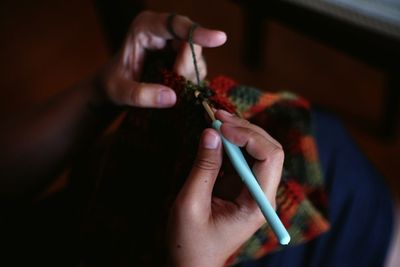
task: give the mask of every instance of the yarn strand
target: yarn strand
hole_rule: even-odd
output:
[[[193,35],[194,31],[198,26],[198,24],[194,23],[193,23],[189,30],[189,34],[188,41],[190,46],[193,62],[196,76],[197,84],[200,88],[200,77],[197,62],[197,60],[194,48],[193,39]]]

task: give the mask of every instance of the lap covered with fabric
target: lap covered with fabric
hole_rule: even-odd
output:
[[[308,266],[312,267],[323,266],[383,266],[386,258],[392,235],[393,223],[393,200],[384,180],[360,151],[337,118],[321,110],[313,110],[312,117],[314,122],[315,134],[324,180],[325,187],[329,197],[328,218],[331,225],[330,230],[310,242],[296,246],[287,248],[275,253],[268,255],[257,261],[250,261],[241,265],[247,267],[254,266]]]
[[[368,250],[372,253],[358,260],[381,262],[387,247],[391,225],[391,203],[386,188],[345,134],[337,121],[319,112],[311,112],[309,103],[302,98],[288,92],[270,93],[251,87],[239,85],[233,80],[222,76],[203,82],[201,89],[177,74],[152,67],[158,65],[154,63],[144,76],[147,81],[162,83],[174,89],[178,95],[178,104],[169,111],[134,109],[129,111],[102,155],[84,175],[91,177],[96,185],[87,201],[89,208],[84,218],[82,243],[84,260],[89,266],[103,266],[117,261],[127,264],[165,264],[165,228],[169,207],[189,172],[194,160],[200,135],[204,128],[210,125],[200,104],[193,94],[194,90],[202,90],[214,107],[224,109],[250,120],[261,127],[282,144],[285,154],[285,162],[277,197],[277,212],[293,239],[288,247],[280,247],[268,224],[264,224],[228,261],[227,265],[260,266],[342,266]],[[229,162],[225,162],[220,172],[214,193],[223,198],[232,199],[238,194],[241,184],[240,178],[233,172]]]

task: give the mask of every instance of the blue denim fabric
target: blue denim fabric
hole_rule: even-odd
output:
[[[329,199],[328,216],[332,227],[328,232],[313,240],[304,244],[286,248],[266,256],[256,261],[239,264],[244,267],[257,267],[261,266],[280,267],[323,267],[383,266],[392,235],[394,206],[392,197],[384,180],[362,153],[350,137],[338,119],[328,113],[318,110],[313,110],[314,130],[327,191]]]

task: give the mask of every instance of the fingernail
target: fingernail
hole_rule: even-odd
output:
[[[175,93],[170,90],[161,90],[158,95],[158,99],[157,100],[159,105],[162,106],[170,106],[174,104],[175,104],[176,98],[176,97]]]
[[[220,138],[218,134],[214,131],[209,130],[205,131],[202,140],[202,146],[205,148],[210,149],[214,149],[218,148],[220,142]]]
[[[222,31],[218,31],[218,36],[219,34],[218,38],[219,38],[221,42],[226,42],[227,38],[227,37],[226,33]]]

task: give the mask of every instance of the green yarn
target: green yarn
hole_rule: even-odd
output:
[[[242,112],[246,110],[250,107],[256,104],[259,100],[262,94],[262,92],[258,89],[253,87],[240,85],[235,87],[229,91],[229,97],[239,111]]]
[[[197,85],[200,86],[200,77],[197,62],[196,55],[194,50],[193,37],[194,30],[198,27],[198,24],[194,23],[193,23],[190,28],[189,33],[189,37],[188,39],[191,50],[192,57],[195,70],[196,77],[197,81]]]

